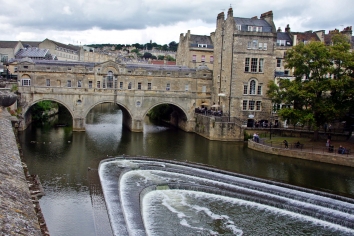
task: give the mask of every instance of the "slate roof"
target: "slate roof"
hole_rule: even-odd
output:
[[[16,53],[15,58],[22,58],[26,57],[33,58],[44,58],[49,54],[49,50],[47,49],[42,49],[34,47],[28,47],[30,48],[25,48],[21,49]]]
[[[191,34],[190,37],[190,43],[192,44],[196,44],[196,45],[200,44],[204,44],[213,45],[213,41],[212,43],[211,38],[210,36],[203,35],[199,35]]]
[[[42,42],[40,41],[21,41],[22,45],[25,47],[36,47],[38,48],[40,43]]]
[[[75,51],[79,51],[80,49],[80,47],[79,46],[69,45],[61,43],[48,39],[46,40],[48,40],[55,44],[56,45],[63,48],[69,49]]]
[[[277,40],[285,40],[286,42],[290,42],[290,45],[287,44],[287,46],[291,46],[293,45],[293,41],[289,34],[290,33],[284,32],[277,32]]]
[[[19,42],[20,41],[0,41],[0,48],[15,48]]]
[[[248,26],[258,26],[262,27],[262,32],[272,32],[272,28],[270,24],[266,21],[262,19],[249,18],[235,17],[234,18],[235,22],[237,25],[241,25],[241,31],[248,31]]]

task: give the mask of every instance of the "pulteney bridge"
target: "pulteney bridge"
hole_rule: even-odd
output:
[[[147,64],[122,64],[111,61],[98,64],[92,63],[57,61],[34,61],[28,58],[17,62],[20,99],[19,105],[22,106],[22,114],[25,120],[20,126],[24,130],[31,121],[31,116],[28,112],[31,106],[40,101],[47,100],[59,103],[68,109],[73,117],[73,131],[84,131],[86,116],[92,108],[101,103],[111,102],[119,105],[123,113],[123,124],[135,132],[143,132],[143,119],[150,110],[156,106],[163,104],[173,105],[174,109],[170,120],[173,124],[186,131],[194,131],[195,122],[194,110],[204,102],[210,103],[210,90],[212,82],[212,72],[204,66],[194,69],[177,66],[159,66]]]

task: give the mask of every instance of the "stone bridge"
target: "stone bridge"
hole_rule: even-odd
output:
[[[101,103],[115,103],[121,108],[123,115],[123,125],[127,126],[132,132],[143,132],[143,121],[148,112],[153,108],[162,104],[170,104],[174,109],[171,118],[171,123],[188,132],[194,131],[195,124],[194,109],[204,103],[210,103],[211,94],[210,89],[212,74],[207,68],[192,69],[175,66],[132,65],[120,64],[111,61],[99,64],[87,63],[72,63],[40,61],[27,61],[18,62],[18,72],[19,84],[18,91],[20,95],[19,103],[22,108],[22,114],[24,118],[20,128],[25,129],[31,121],[30,107],[40,101],[48,100],[56,102],[64,106],[72,114],[74,131],[84,131],[86,116],[92,108]]]

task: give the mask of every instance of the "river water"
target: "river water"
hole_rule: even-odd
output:
[[[91,170],[97,169],[99,161],[111,156],[125,155],[134,156],[144,156],[162,159],[185,161],[206,164],[224,170],[277,181],[354,198],[354,169],[351,168],[271,155],[262,153],[247,149],[247,144],[240,142],[226,142],[210,141],[193,133],[187,133],[177,129],[163,125],[153,124],[146,120],[143,133],[134,133],[122,127],[122,114],[118,107],[112,104],[102,104],[95,107],[88,115],[86,121],[86,132],[73,132],[70,126],[71,118],[69,114],[62,113],[53,120],[45,124],[33,124],[25,131],[20,134],[20,142],[23,149],[24,158],[31,174],[38,174],[46,194],[40,200],[42,210],[51,235],[96,235],[96,231],[101,235],[108,235],[110,230],[98,229],[98,225],[104,225],[106,220],[103,213],[105,206],[99,206],[97,198],[102,200],[102,196],[99,191],[93,194],[92,187],[97,180],[92,179]],[[52,124],[59,123],[70,124],[66,127],[56,127]],[[96,202],[93,208],[92,202]],[[97,224],[100,220],[103,224]]]

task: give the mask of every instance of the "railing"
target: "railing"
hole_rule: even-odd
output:
[[[344,156],[342,155],[349,156],[354,156],[354,155],[351,151],[351,149],[345,149],[343,152],[339,147],[335,148],[334,146],[324,147],[320,147],[312,145],[302,144],[300,142],[300,145],[296,143],[288,143],[288,147],[285,146],[287,145],[283,142],[275,142],[264,139],[260,139],[258,143],[268,146],[272,147],[279,148],[286,150],[294,150],[302,152],[329,154],[334,155],[339,155]]]
[[[228,113],[222,113],[222,115],[215,115],[218,113],[211,113],[205,112],[203,113],[199,112],[195,112],[195,115],[198,116],[212,118],[216,121],[214,122],[229,123],[234,123],[239,126],[241,127],[243,123],[242,122],[239,118],[235,117],[230,117],[229,118]]]

